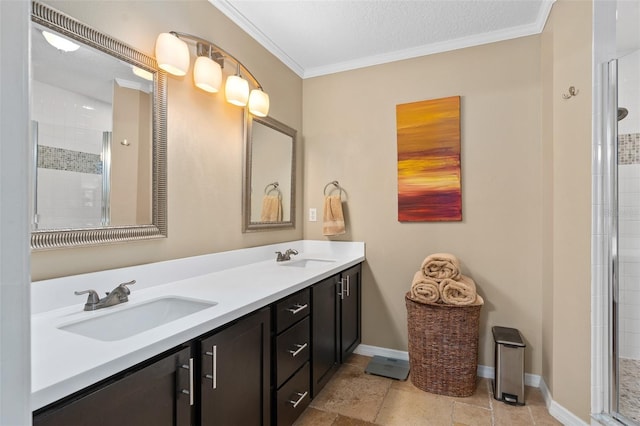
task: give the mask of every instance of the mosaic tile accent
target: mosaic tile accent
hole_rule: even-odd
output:
[[[53,147],[38,145],[38,153],[37,157],[38,161],[37,167],[41,168],[77,172],[91,174],[102,174],[102,162],[99,155]]]
[[[618,137],[619,142],[618,145],[618,164],[622,165],[635,164],[640,164],[640,133],[634,133],[630,134],[623,134]]]

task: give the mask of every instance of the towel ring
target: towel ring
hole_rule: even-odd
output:
[[[329,192],[330,195],[334,190],[338,189],[340,192],[340,197],[342,194],[343,188],[340,186],[338,181],[332,181],[325,185],[323,192],[324,196],[327,196],[327,188],[329,188],[332,184],[334,187],[335,188],[331,188]]]
[[[276,191],[279,197],[281,197],[281,192],[279,188],[279,184],[278,182],[274,182],[265,186],[264,193],[265,195],[269,195],[271,192]],[[273,187],[271,188],[269,190],[269,187]]]

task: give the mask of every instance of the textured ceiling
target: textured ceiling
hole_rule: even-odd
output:
[[[208,0],[215,6],[303,78],[321,75],[466,47],[534,34],[541,33],[554,0],[423,0],[419,1],[399,0]]]

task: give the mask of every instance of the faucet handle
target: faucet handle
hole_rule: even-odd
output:
[[[136,283],[136,280],[131,280],[131,281],[119,284],[119,286],[118,287],[122,289],[128,296],[130,293],[130,289],[126,286],[128,286],[132,285]]]
[[[88,296],[87,300],[85,304],[85,310],[93,310],[100,300],[99,296],[96,291],[92,289],[87,289],[89,290],[79,291],[74,291],[74,295],[79,295],[88,294]]]

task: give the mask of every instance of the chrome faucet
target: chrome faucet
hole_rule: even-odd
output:
[[[278,262],[287,261],[291,260],[291,255],[297,255],[298,253],[299,252],[294,249],[287,249],[284,254],[279,251],[276,251],[277,256],[276,261]]]
[[[75,291],[74,294],[79,295],[88,294],[87,302],[85,303],[84,310],[87,311],[91,311],[127,302],[130,290],[127,286],[135,284],[137,280],[133,280],[129,282],[119,284],[115,289],[110,292],[107,292],[105,297],[101,299],[96,291],[92,289],[81,291]]]

